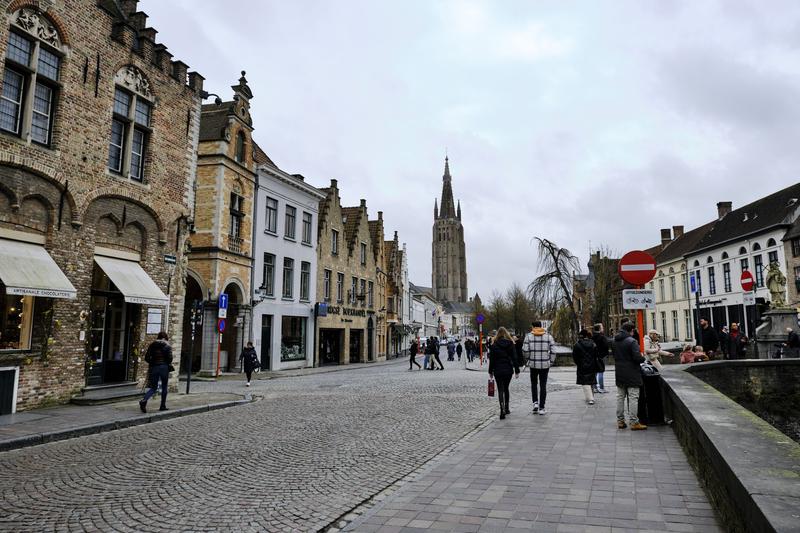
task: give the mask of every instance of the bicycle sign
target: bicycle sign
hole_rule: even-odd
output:
[[[625,289],[622,296],[624,309],[655,309],[655,291],[651,289]]]

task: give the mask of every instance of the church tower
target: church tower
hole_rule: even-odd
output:
[[[446,156],[443,183],[441,205],[435,200],[432,251],[432,285],[434,297],[438,300],[444,302],[467,302],[467,281],[464,234],[461,219],[461,213],[460,202],[456,205],[453,198],[452,183],[449,166],[449,161]]]

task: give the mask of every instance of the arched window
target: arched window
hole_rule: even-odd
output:
[[[109,153],[108,168],[114,173],[139,182],[144,181],[146,160],[151,129],[151,122],[153,99],[149,81],[139,69],[132,65],[128,65],[119,70],[114,77],[115,85],[113,103],[113,112],[109,145]]]
[[[723,252],[721,257],[722,257],[723,260],[729,258],[729,256],[727,252]]]
[[[699,260],[695,260],[693,264],[694,267],[696,267],[700,266]]]
[[[753,252],[754,251],[758,251],[761,250],[761,247],[759,243],[754,243],[752,247]]]
[[[767,242],[767,246],[770,247],[775,246],[776,244],[776,242],[774,238],[770,238]]]
[[[2,92],[0,96],[0,130],[41,145],[50,146],[63,57],[61,38],[56,28],[43,13],[32,7],[24,7],[13,14],[6,50]]]
[[[240,163],[243,163],[245,158],[245,134],[240,131],[237,135],[236,141],[235,154],[235,160]]]
[[[713,260],[712,256],[708,256],[707,258],[707,262],[708,264],[713,263]]]
[[[745,247],[740,247],[739,251],[739,255],[746,255],[747,253],[747,251]]]

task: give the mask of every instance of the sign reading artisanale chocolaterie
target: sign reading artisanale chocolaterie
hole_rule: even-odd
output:
[[[358,309],[342,307],[338,306],[328,306],[327,311],[328,315],[334,315],[355,316],[366,317],[366,310],[362,309]]]

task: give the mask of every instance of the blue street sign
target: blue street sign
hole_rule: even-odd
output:
[[[218,306],[219,309],[227,309],[228,305],[228,295],[223,293],[219,295]]]
[[[476,317],[476,321],[478,324],[482,324],[485,320],[485,318],[483,314],[478,314]]]
[[[222,333],[225,331],[226,323],[225,319],[222,318],[218,320],[218,330],[221,334]]]
[[[697,285],[695,275],[693,272],[691,275],[690,273],[690,290],[692,294],[696,293],[697,291]]]

